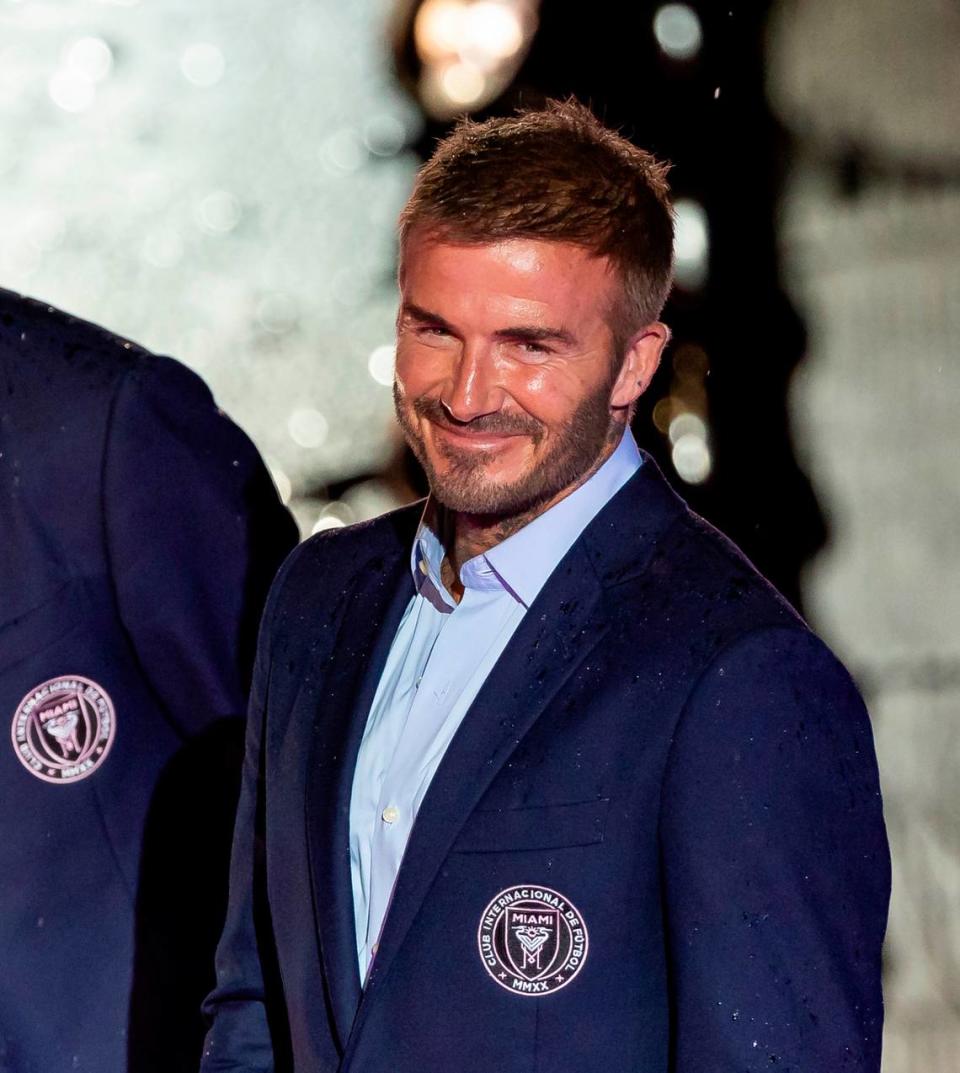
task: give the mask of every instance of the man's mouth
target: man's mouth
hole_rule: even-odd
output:
[[[525,434],[517,432],[504,432],[473,427],[469,424],[455,425],[430,419],[436,433],[439,433],[442,439],[458,447],[465,447],[476,450],[494,450]]]

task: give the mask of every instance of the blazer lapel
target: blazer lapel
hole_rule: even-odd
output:
[[[323,963],[327,999],[342,1049],[345,1045],[360,1001],[361,987],[357,958],[349,849],[349,820],[351,789],[357,754],[371,703],[397,627],[414,589],[409,567],[410,543],[400,544],[389,557],[377,556],[358,571],[358,582],[343,617],[321,684],[321,693],[314,698],[313,729],[310,739],[306,793],[307,840],[316,920]]]
[[[423,802],[406,849],[376,957],[372,965],[354,1032],[360,1029],[370,1002],[384,985],[391,964],[456,836],[501,768],[557,694],[610,629],[603,592],[607,585],[616,585],[646,569],[660,538],[686,507],[666,483],[652,459],[646,455],[643,467],[595,518],[558,567],[526,615],[482,687],[445,754]]]
[[[563,563],[524,617],[500,659],[491,672],[449,746],[421,806],[407,846],[377,954],[368,978],[361,1017],[373,991],[382,986],[393,958],[402,943],[428,889],[463,824],[507,759],[566,681],[600,641],[608,628],[602,605],[602,589],[581,547],[576,544]]]

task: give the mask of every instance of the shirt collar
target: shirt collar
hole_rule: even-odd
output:
[[[555,568],[589,523],[640,467],[643,459],[628,427],[614,452],[582,485],[512,535],[486,552],[467,561],[460,570],[461,581],[467,589],[504,589],[526,607],[530,606]],[[411,567],[417,589],[436,605],[438,598],[449,610],[456,606],[441,580],[441,567],[445,554],[442,511],[431,497],[426,504],[411,554]]]

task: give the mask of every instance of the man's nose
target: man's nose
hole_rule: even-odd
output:
[[[480,347],[465,346],[461,352],[452,373],[452,381],[442,400],[449,414],[458,421],[466,422],[486,414],[496,412],[501,408],[503,397],[492,355]]]

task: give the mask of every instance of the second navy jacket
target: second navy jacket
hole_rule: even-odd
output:
[[[297,534],[252,443],[217,407],[202,380],[178,363],[31,299],[0,290],[0,811],[0,1072],[7,1073],[175,1073],[196,1069],[203,1032],[198,1006],[212,982],[211,955],[223,920],[228,852],[257,625],[270,582]]]

